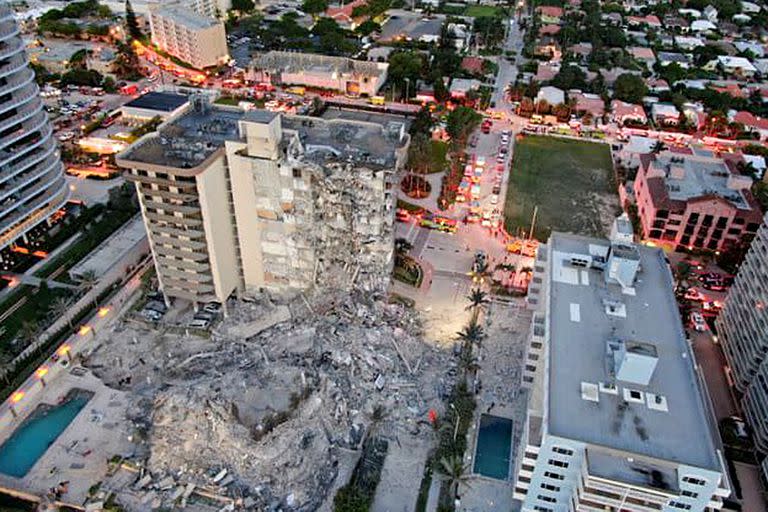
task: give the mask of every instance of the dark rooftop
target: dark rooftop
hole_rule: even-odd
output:
[[[131,101],[124,106],[128,107],[155,110],[162,112],[172,112],[180,107],[189,101],[189,97],[182,94],[163,92],[149,92]]]

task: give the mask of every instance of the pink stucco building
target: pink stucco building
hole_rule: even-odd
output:
[[[735,160],[725,160],[704,151],[682,153],[665,151],[660,153],[641,155],[641,163],[634,184],[634,190],[644,238],[655,240],[673,247],[690,247],[713,250],[721,250],[741,240],[751,241],[759,227],[762,217],[759,206],[749,190],[753,179],[738,173]]]

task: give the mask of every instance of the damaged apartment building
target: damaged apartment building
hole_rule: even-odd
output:
[[[212,105],[204,97],[193,97],[187,108],[117,156],[118,165],[129,170],[128,179],[135,182],[162,292],[169,298],[179,298],[198,303],[224,301],[234,293],[245,294],[266,290],[277,293],[303,290],[316,286],[346,288],[355,285],[367,289],[381,289],[387,281],[393,258],[393,179],[406,158],[409,139],[403,123],[382,117],[381,123],[284,115],[262,110],[243,111],[237,108]]]

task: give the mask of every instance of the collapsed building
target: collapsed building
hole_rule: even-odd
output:
[[[378,295],[360,291],[330,293],[316,290],[286,301],[274,302],[263,295],[254,302],[239,301],[210,337],[152,329],[131,321],[121,322],[85,359],[85,364],[109,387],[125,391],[128,403],[125,415],[136,432],[132,437],[135,448],[124,455],[127,463],[138,469],[127,475],[118,473],[103,484],[127,510],[146,511],[179,505],[195,512],[215,510],[325,510],[338,488],[348,481],[367,437],[376,436],[430,443],[435,432],[428,420],[428,410],[438,408],[455,383],[457,370],[450,351],[424,339],[418,313],[399,304],[386,304]]]
[[[261,291],[282,292],[305,290],[315,286],[344,289],[382,290],[387,283],[393,257],[393,184],[396,172],[405,162],[409,140],[404,124],[384,118],[381,123],[284,115],[261,110],[244,111],[237,108],[212,105],[204,97],[194,97],[185,109],[162,124],[155,133],[144,136],[116,158],[119,165],[129,170],[128,179],[135,183],[160,285],[165,296],[201,303],[215,300],[223,303],[233,294],[255,294]]]

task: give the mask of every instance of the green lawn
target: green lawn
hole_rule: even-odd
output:
[[[464,12],[464,16],[475,17],[491,17],[495,15],[503,15],[503,9],[492,6],[482,5],[469,5]]]
[[[612,177],[612,166],[608,145],[542,136],[526,136],[521,140],[515,142],[512,169],[509,180],[504,213],[506,230],[511,234],[517,234],[521,230],[527,231],[530,227],[533,211],[538,206],[535,235],[540,240],[546,240],[552,230],[595,236],[607,236],[607,228],[619,211],[618,199]]]
[[[447,159],[448,143],[436,140],[431,140],[431,152],[430,173],[442,172],[446,169],[448,164]]]
[[[66,297],[71,295],[71,291],[58,288],[51,288],[45,287],[37,288],[32,286],[24,285],[11,295],[10,300],[5,300],[2,305],[2,312],[8,309],[25,297],[25,302],[2,321],[3,330],[0,334],[0,352],[10,359],[18,354],[25,348],[27,343],[23,340],[15,346],[9,346],[10,341],[15,337],[23,332],[26,324],[33,325],[41,330],[51,321],[51,313],[49,309],[57,296]]]

